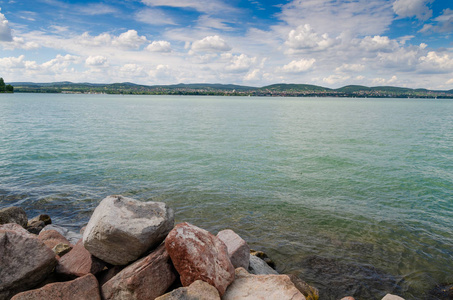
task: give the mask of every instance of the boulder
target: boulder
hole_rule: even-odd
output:
[[[116,300],[125,299],[138,300],[153,299],[163,294],[172,284],[176,278],[175,272],[171,264],[169,256],[164,246],[165,245],[161,245],[149,255],[137,261],[125,268],[103,285],[101,291],[103,299],[108,300]]]
[[[394,295],[390,294],[386,294],[382,299],[383,300],[404,300],[404,298]]]
[[[43,221],[41,221],[37,220],[39,221],[28,222],[28,224],[26,228],[30,233],[36,234],[36,235],[40,233],[41,231],[46,225]]]
[[[52,223],[50,216],[46,214],[41,214],[29,220],[28,224],[33,223],[31,222],[36,222],[40,221],[44,222],[45,225],[48,225]]]
[[[11,207],[5,208],[0,210],[0,224],[15,223],[20,225],[25,228],[27,227],[28,218],[25,212],[22,208],[13,206]]]
[[[121,196],[109,196],[101,201],[95,210],[88,223],[83,235],[83,240],[85,248],[97,257],[113,265],[124,265],[135,260],[141,256],[147,251],[159,245],[165,238],[169,231],[173,228],[174,222],[174,217],[173,210],[164,203],[160,202],[142,202]]]
[[[235,268],[242,267],[248,269],[249,265],[250,255],[250,249],[247,243],[238,235],[232,230],[228,229],[218,232],[217,236],[220,240],[224,242],[227,247],[229,257],[231,262]]]
[[[254,275],[249,273],[243,268],[237,268],[235,271],[235,280],[228,288],[222,298],[222,300],[227,300],[248,299],[253,300],[257,299],[276,300],[286,299],[297,300],[304,300],[306,299],[302,293],[296,288],[287,275]]]
[[[42,232],[49,230],[54,230],[58,232],[67,239],[70,243],[71,244],[75,245],[82,237],[82,235],[78,233],[71,231],[68,229],[57,225],[52,224],[45,226],[42,230]]]
[[[62,243],[60,243],[56,245],[52,248],[52,250],[58,257],[61,257],[66,254],[73,249],[70,245]]]
[[[221,299],[218,292],[216,288],[205,282],[200,280],[197,280],[187,287],[183,287],[176,289],[169,293],[162,295],[154,300],[195,300],[193,299],[202,300],[219,300]]]
[[[41,288],[20,293],[14,296],[11,300],[40,300],[44,299],[49,300],[58,300],[62,299],[69,300],[77,300],[81,299],[88,300],[101,300],[99,290],[99,286],[95,276],[91,274],[89,274],[74,280],[66,282],[60,282],[48,284]]]
[[[311,286],[297,276],[293,274],[288,275],[288,276],[297,289],[304,295],[307,300],[318,300],[319,298],[319,292],[317,288]],[[348,299],[351,300],[355,300],[353,299]],[[345,299],[343,300],[348,300],[346,299]]]
[[[276,268],[275,263],[267,254],[262,251],[250,250],[250,254],[254,256],[258,257],[266,262],[270,267],[274,269]]]
[[[0,230],[0,299],[6,299],[19,292],[32,288],[45,279],[47,275],[51,273],[57,262],[55,258],[55,254],[39,240],[34,235],[30,234],[22,228],[19,230]]]
[[[56,245],[61,243],[69,245],[70,243],[62,234],[55,230],[48,230],[44,231],[41,231],[38,236],[38,240],[39,238],[47,247],[51,249],[55,247]]]
[[[260,275],[269,275],[271,274],[278,275],[278,272],[271,268],[265,261],[258,257],[250,254],[249,261],[249,267],[248,269],[251,274]]]
[[[89,274],[96,274],[103,270],[107,265],[102,261],[92,255],[85,249],[81,239],[73,248],[71,251],[62,257],[61,257],[55,270],[56,273],[65,276],[63,277],[73,278],[80,277]]]
[[[19,234],[26,235],[24,236],[29,236],[30,234],[30,232],[29,232],[20,225],[16,223],[9,223],[1,225],[0,226],[0,230],[6,230],[13,231]]]
[[[187,286],[197,280],[202,280],[217,288],[220,295],[223,295],[227,287],[234,279],[234,268],[229,259],[227,248],[221,240],[207,231],[188,223],[182,223],[177,225],[168,235],[165,241],[165,246],[177,271],[180,275],[181,282],[183,286]]]

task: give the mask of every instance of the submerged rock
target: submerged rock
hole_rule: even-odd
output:
[[[113,265],[124,265],[142,256],[146,251],[155,247],[163,241],[168,233],[173,228],[174,222],[174,217],[173,210],[164,203],[160,202],[142,202],[121,196],[109,196],[103,199],[95,210],[88,223],[83,235],[83,241],[85,248],[97,257]]]
[[[155,299],[156,300],[215,300],[219,300],[221,299],[218,292],[216,288],[209,284],[201,280],[197,280],[187,287],[182,287],[174,290]]]
[[[188,223],[182,223],[177,225],[168,235],[165,241],[165,246],[177,271],[180,275],[181,282],[185,287],[198,280],[202,280],[216,287],[220,295],[223,295],[227,287],[234,279],[234,268],[229,259],[227,248],[221,240],[207,231]]]
[[[276,300],[288,299],[295,300],[304,300],[306,299],[302,293],[296,288],[287,275],[254,275],[249,273],[243,268],[239,268],[235,270],[235,280],[228,288],[222,298],[222,300],[248,299],[253,300],[257,299]]]
[[[453,298],[453,284],[437,284],[433,289],[429,291],[429,295],[432,297],[436,297],[436,299],[443,300],[452,300]]]
[[[268,275],[272,274],[274,275],[278,275],[278,272],[276,271],[268,265],[265,261],[258,257],[254,255],[250,254],[249,257],[249,266],[248,270],[251,274],[260,275]]]
[[[13,206],[11,207],[5,208],[0,210],[0,224],[2,224],[15,223],[20,225],[24,228],[27,228],[28,218],[25,212],[22,208]]]
[[[247,243],[238,235],[232,230],[228,229],[220,231],[217,235],[217,237],[224,242],[227,247],[229,257],[231,262],[235,268],[242,267],[248,269],[249,265],[250,255],[250,249]]]

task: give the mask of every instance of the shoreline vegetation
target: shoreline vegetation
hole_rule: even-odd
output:
[[[385,86],[369,87],[357,85],[349,85],[336,89],[332,89],[314,85],[302,84],[277,84],[261,87],[255,87],[227,84],[187,84],[165,85],[155,85],[151,86],[134,84],[129,82],[108,84],[75,83],[67,82],[42,83],[22,82],[11,83],[14,87],[14,92],[25,93],[54,93],[77,94],[108,94],[131,95],[191,95],[232,96],[292,97],[327,97],[362,98],[411,98],[434,99],[453,99],[453,89],[444,91],[436,90],[403,88],[399,87]]]

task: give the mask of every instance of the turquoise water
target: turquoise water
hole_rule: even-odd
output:
[[[109,194],[121,194],[142,200],[164,201],[175,209],[177,222],[188,221],[214,233],[225,228],[233,229],[249,242],[252,248],[263,250],[275,261],[280,272],[295,273],[321,290],[322,299],[337,299],[352,294],[358,299],[379,299],[387,292],[399,294],[409,299],[438,299],[429,292],[438,284],[453,283],[453,100],[377,99],[192,97],[24,94],[0,95],[0,208],[15,205],[24,206],[30,217],[42,212],[48,212],[55,223],[77,229],[85,224],[99,201]]]

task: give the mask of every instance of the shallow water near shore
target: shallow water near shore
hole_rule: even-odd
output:
[[[76,230],[85,225],[97,204],[107,195],[120,194],[144,201],[150,200],[167,202],[175,210],[177,222],[187,221],[215,233],[226,228],[234,229],[255,249],[264,250],[276,263],[279,272],[294,273],[320,289],[321,299],[339,299],[350,294],[359,299],[380,299],[389,292],[411,299],[439,299],[430,292],[438,284],[453,283],[453,100],[214,97],[15,94],[0,96],[0,208],[15,205],[23,207],[31,217],[42,212],[48,213],[55,223]]]

